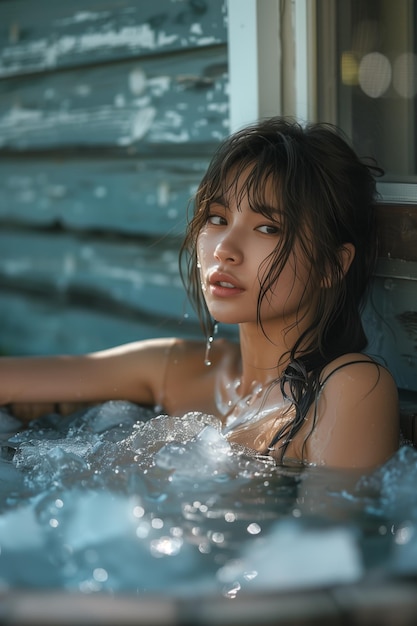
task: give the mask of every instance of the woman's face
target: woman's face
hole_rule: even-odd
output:
[[[219,198],[210,204],[207,221],[200,232],[197,242],[197,255],[202,289],[210,315],[219,322],[235,324],[258,323],[258,300],[262,283],[269,274],[274,254],[281,244],[280,212],[270,182],[265,183],[265,201],[271,209],[269,218],[252,210],[244,190],[245,177],[243,173],[236,186],[230,187],[226,197]],[[308,322],[316,290],[313,284],[311,266],[299,243],[296,243],[277,279],[270,286],[262,301],[260,312],[260,318],[264,329],[271,321],[281,328]]]

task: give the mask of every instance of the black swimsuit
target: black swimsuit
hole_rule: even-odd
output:
[[[336,367],[320,382],[311,401],[305,409],[305,413],[302,419],[304,420],[306,414],[312,403],[314,402],[315,406],[313,421],[313,425],[309,435],[312,433],[317,419],[318,401],[321,392],[327,382],[334,373],[349,365],[361,363],[368,363],[377,367],[385,367],[375,361],[366,359],[368,360],[357,359],[343,364]],[[285,431],[288,433],[288,437],[284,440],[285,435],[282,431],[278,431],[271,441],[268,449],[273,449],[280,439],[284,439],[283,443],[284,451],[285,452],[286,445],[285,444],[290,441],[292,433],[292,427]],[[319,380],[322,371],[328,363],[324,363],[320,368],[317,374],[317,379]],[[294,419],[293,423],[297,419],[297,415]],[[300,420],[300,427],[302,422]]]

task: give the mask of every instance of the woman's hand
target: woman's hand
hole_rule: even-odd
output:
[[[14,403],[7,405],[7,408],[12,415],[21,421],[26,423],[30,421],[49,414],[57,414],[65,416],[70,414],[77,410],[85,408],[95,403],[74,403],[67,403]]]

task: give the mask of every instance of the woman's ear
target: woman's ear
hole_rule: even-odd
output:
[[[341,266],[343,271],[343,275],[344,277],[347,273],[355,256],[355,246],[351,243],[345,243],[339,250],[339,257],[341,262]]]
[[[353,260],[355,255],[355,246],[351,243],[344,243],[339,249],[339,255],[340,267],[342,272],[341,279],[345,276],[348,271]],[[328,274],[322,277],[321,283],[321,287],[326,288],[330,288],[333,284],[333,276],[331,272]]]

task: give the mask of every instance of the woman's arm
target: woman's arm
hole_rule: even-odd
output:
[[[347,355],[330,364],[327,371],[328,378],[320,394],[317,406],[317,421],[312,433],[305,443],[305,460],[310,463],[345,468],[371,468],[382,464],[394,454],[399,445],[399,409],[397,387],[391,375],[385,368],[362,356]],[[311,425],[313,419],[314,406],[307,417]],[[348,363],[362,357],[363,363]]]
[[[135,342],[107,350],[84,355],[35,357],[4,357],[0,359],[0,405],[11,405],[16,415],[29,419],[35,415],[28,410],[32,405],[34,414],[39,414],[41,410],[51,409],[56,403],[74,406],[120,399],[151,405],[161,402],[163,394],[163,374],[174,339],[160,339]]]

